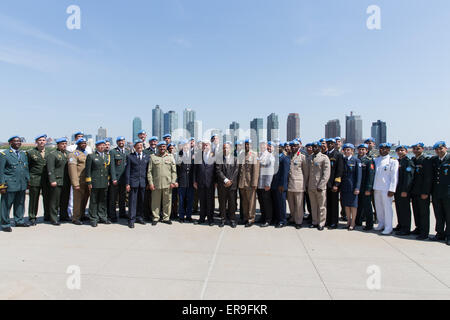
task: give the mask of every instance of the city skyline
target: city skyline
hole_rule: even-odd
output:
[[[300,1],[262,2],[254,0],[219,2],[178,0],[119,2],[105,10],[103,2],[76,0],[82,11],[81,30],[68,30],[66,24],[68,2],[49,0],[24,4],[20,1],[5,0],[0,3],[0,30],[2,37],[0,48],[0,89],[3,119],[0,141],[6,141],[12,135],[18,134],[31,142],[35,135],[44,132],[53,137],[70,136],[77,130],[95,134],[100,126],[108,129],[109,136],[125,135],[131,141],[133,117],[141,117],[143,129],[151,133],[152,109],[157,103],[166,111],[175,110],[181,119],[181,111],[187,107],[195,110],[203,125],[197,122],[195,128],[224,128],[233,121],[238,121],[245,129],[253,118],[265,118],[273,112],[279,114],[280,140],[286,140],[286,121],[289,113],[298,113],[301,118],[301,135],[303,141],[313,141],[323,136],[323,125],[330,119],[339,119],[342,125],[351,110],[363,118],[363,137],[371,136],[371,123],[381,118],[389,126],[387,141],[411,144],[421,141],[429,146],[438,140],[450,140],[448,127],[450,95],[450,34],[447,27],[450,16],[450,2],[442,0],[435,0],[432,5],[425,1],[416,1],[413,6],[406,0],[393,1],[377,0],[382,13],[382,29],[370,30],[366,27],[368,1]],[[418,130],[404,130],[413,125]]]

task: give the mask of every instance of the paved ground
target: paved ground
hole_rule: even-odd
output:
[[[0,299],[450,299],[450,248],[442,243],[416,241],[411,237],[401,238],[357,231],[337,230],[320,232],[314,229],[297,230],[291,226],[281,229],[253,227],[248,230],[239,225],[237,229],[200,226],[175,223],[171,226],[159,224],[155,227],[138,225],[131,231],[122,220],[123,225],[99,226],[96,230],[87,225],[79,227],[68,223],[58,228],[44,223],[29,229],[15,228],[11,234],[0,233],[2,256],[0,260]],[[69,289],[66,282],[73,284],[74,274],[66,273],[69,266],[79,266],[81,289]],[[371,265],[380,271],[369,275]]]

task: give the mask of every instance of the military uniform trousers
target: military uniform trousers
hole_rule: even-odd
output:
[[[365,223],[366,227],[373,228],[374,219],[373,218],[374,216],[372,204],[372,195],[367,196],[362,192],[361,192],[358,197],[358,205],[356,221],[356,225],[362,225],[362,221],[365,220],[366,224]]]
[[[374,193],[376,213],[378,222],[377,230],[381,230],[384,229],[384,233],[391,233],[393,229],[392,222],[393,224],[393,209],[392,204],[393,198],[388,196],[388,191],[382,190],[375,190]]]
[[[68,208],[70,192],[70,186],[68,185],[62,186],[50,187],[49,194],[50,192],[49,199],[49,217],[51,222],[58,222],[58,208],[60,215],[60,219],[65,221],[69,219],[68,212]]]
[[[84,218],[87,204],[89,197],[89,192],[88,188],[86,184],[80,185],[79,189],[72,188],[73,192],[73,208],[72,221],[81,221],[82,218]]]
[[[335,192],[333,192],[331,188],[327,188],[326,195],[327,210],[326,217],[326,225],[328,226],[333,225],[337,225],[339,221],[339,191]]]
[[[301,225],[303,223],[304,211],[303,207],[304,199],[304,192],[292,192],[288,191],[287,194],[287,198],[289,206],[291,216],[295,224]]]
[[[281,192],[277,189],[272,189],[272,194],[273,206],[274,210],[273,212],[274,218],[274,222],[277,223],[287,224],[286,207],[286,205],[287,191]]]
[[[237,189],[232,190],[221,185],[218,185],[218,195],[219,205],[220,217],[222,221],[233,221],[237,222],[236,213],[237,208],[236,207]]]
[[[436,222],[436,231],[438,235],[446,236],[448,240],[450,237],[450,197],[444,198],[437,198],[433,197],[433,206],[435,214]]]
[[[419,232],[420,236],[429,236],[430,222],[430,195],[427,199],[423,200],[420,195],[412,195],[412,204],[413,208],[415,225]]]
[[[312,222],[313,225],[322,227],[325,226],[326,219],[327,215],[326,198],[326,191],[311,190],[308,192],[311,204],[311,208]]]
[[[49,204],[50,196],[50,192],[49,188],[48,181],[43,181],[42,186],[31,186],[29,189],[29,199],[28,216],[30,220],[34,220],[37,218],[39,205],[39,198],[42,192],[43,201],[44,213],[44,218],[47,222],[50,218],[50,208]]]
[[[214,186],[210,186],[212,187],[199,187],[198,189],[198,193],[200,205],[200,221],[204,221],[206,218],[211,222],[213,221],[214,205]]]
[[[124,218],[126,217],[126,196],[127,198],[126,184],[122,183],[119,183],[116,185],[111,184],[109,187],[108,194],[108,216],[111,220],[117,218],[117,211],[116,213],[117,202],[119,206],[119,217]]]
[[[172,197],[171,212],[170,219],[176,219],[178,214],[179,199],[178,198],[178,188],[173,188],[172,191]]]
[[[412,214],[411,209],[411,199],[409,195],[406,197],[402,197],[399,193],[395,193],[395,204],[397,216],[398,223],[400,231],[407,232],[409,233],[411,230],[411,218]]]
[[[0,222],[2,228],[6,228],[11,226],[10,221],[10,210],[14,205],[14,219],[16,224],[24,224],[25,195],[26,191],[19,191],[17,192],[7,192],[1,195],[0,216],[1,220]]]
[[[177,187],[178,193],[178,198],[179,202],[178,207],[178,215],[180,219],[189,218],[191,218],[193,210],[193,208],[194,188],[192,187],[182,188],[184,187],[179,187],[178,189]]]
[[[242,201],[243,207],[244,221],[246,221],[250,223],[254,223],[255,221],[256,209],[256,188],[248,187],[244,187],[246,188],[241,188],[241,192],[243,197]]]
[[[172,201],[172,189],[168,188],[162,189],[156,189],[151,192],[151,206],[153,221],[159,221],[162,213],[162,221],[168,221],[170,220]]]
[[[144,215],[145,195],[146,188],[140,187],[137,188],[131,188],[131,189],[129,197],[129,210],[128,217],[129,221],[134,223],[137,219],[142,220]]]
[[[91,192],[89,210],[89,216],[91,222],[107,222],[107,194],[108,188],[92,188]]]
[[[146,189],[144,195],[144,204],[143,202],[144,208],[143,206],[144,219],[148,221],[152,221],[152,191],[148,189]]]
[[[273,218],[273,207],[271,190],[267,191],[264,189],[257,189],[257,191],[258,201],[260,205],[261,217],[260,222],[263,223],[271,223]]]

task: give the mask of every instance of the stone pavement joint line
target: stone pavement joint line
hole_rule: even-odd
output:
[[[204,297],[208,283],[212,270],[214,266],[217,254],[222,241],[222,240],[225,230],[223,227],[222,229],[214,251],[207,274],[206,278],[205,278],[204,282],[200,296],[200,300],[204,300]]]
[[[394,249],[400,253],[411,261],[415,264],[420,268],[426,272],[440,283],[446,287],[446,288],[450,289],[450,287],[444,282],[427,269],[425,267],[409,256],[401,250],[385,239],[383,237],[382,240]]]
[[[305,250],[312,265],[313,265],[316,272],[322,283],[322,284],[327,292],[328,295],[331,300],[333,300],[333,298],[319,271],[310,254],[303,240],[300,235],[299,231],[296,231],[297,238],[298,238]]]

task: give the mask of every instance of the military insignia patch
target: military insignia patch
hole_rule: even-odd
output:
[[[406,170],[407,172],[411,172],[412,170],[412,168],[411,167],[407,167]]]

